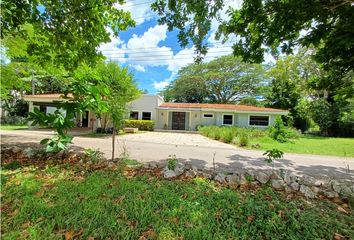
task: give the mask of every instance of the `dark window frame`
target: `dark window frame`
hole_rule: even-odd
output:
[[[224,114],[223,117],[223,125],[233,125],[233,123],[234,115],[232,114]],[[231,116],[231,119],[225,119],[225,116]],[[231,120],[231,121],[229,124],[228,121],[229,121]],[[225,120],[227,120],[226,124],[225,121]]]
[[[142,112],[142,120],[151,120],[152,118],[152,113],[150,112]],[[149,118],[148,116],[149,119],[144,119],[147,117],[144,117],[144,114],[149,114]]]
[[[203,113],[203,118],[214,118],[214,114],[212,113]]]
[[[137,111],[131,111],[130,114],[130,120],[139,120],[139,112]]]
[[[270,120],[270,116],[254,115],[250,115],[249,118],[249,126],[258,126],[265,127],[269,126]]]

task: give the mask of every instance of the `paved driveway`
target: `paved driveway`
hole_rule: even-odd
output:
[[[263,151],[251,150],[247,150],[213,140],[207,138],[198,134],[177,133],[155,132],[149,132],[119,136],[117,139],[117,156],[124,151],[129,153],[130,157],[138,160],[142,162],[157,162],[166,161],[169,155],[174,155],[182,161],[191,162],[195,165],[202,167],[212,167],[214,158],[216,167],[227,171],[238,168],[270,168],[264,162]],[[285,154],[283,160],[277,161],[275,167],[292,170],[300,174],[305,173],[311,175],[322,175],[333,178],[343,178],[354,179],[354,158],[346,158],[330,156],[309,155],[301,154]],[[38,142],[43,136],[53,134],[49,132],[25,131],[1,131],[2,138],[1,143],[10,142]],[[74,144],[79,147],[89,148],[98,148],[105,153],[106,157],[110,157],[111,153],[111,137],[99,138],[91,138],[79,136],[74,138]]]

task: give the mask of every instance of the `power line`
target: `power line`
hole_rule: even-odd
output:
[[[191,60],[194,58],[190,57],[178,57],[178,56],[174,58],[167,58],[149,59],[141,59],[143,58],[133,59],[121,57],[108,57],[106,58],[111,60],[113,59],[119,61],[123,61],[121,60],[132,62],[150,62],[154,60],[163,61],[174,61],[187,60]],[[203,57],[203,59],[212,58],[216,58],[224,55],[216,55],[214,56],[207,56]]]
[[[163,47],[168,47],[173,49],[171,50],[177,50],[172,48],[175,47],[181,47],[179,48],[184,49],[178,44],[174,45],[168,45],[152,47],[145,47],[130,49],[123,49],[117,48],[117,50],[105,49],[100,50],[100,51],[105,52],[112,52],[116,51],[121,50],[128,52],[130,51],[145,50],[152,50],[161,49]],[[211,48],[228,48],[233,46],[232,42],[231,45],[227,45],[211,46],[210,44],[212,43],[208,43]],[[166,50],[162,50],[164,51],[168,51],[167,48]]]

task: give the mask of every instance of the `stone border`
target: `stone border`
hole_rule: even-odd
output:
[[[354,198],[354,182],[350,182],[345,180],[338,180],[318,178],[307,175],[301,175],[301,176],[289,171],[277,170],[270,169],[266,170],[242,169],[235,171],[226,173],[221,171],[215,171],[208,169],[200,169],[188,163],[186,164],[179,162],[174,170],[170,169],[166,166],[162,167],[162,172],[165,179],[173,179],[183,175],[189,178],[201,177],[234,187],[239,187],[240,185],[249,183],[259,185],[270,185],[276,190],[280,190],[288,192],[299,192],[308,198],[316,198],[321,195],[331,199],[339,197],[345,199],[350,198]],[[153,163],[145,164],[145,168],[160,168],[163,166]]]

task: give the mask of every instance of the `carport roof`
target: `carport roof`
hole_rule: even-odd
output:
[[[200,109],[217,110],[228,110],[251,112],[264,112],[281,113],[285,114],[289,112],[286,110],[271,108],[260,107],[243,105],[231,104],[219,104],[197,103],[180,103],[166,102],[161,104],[158,108],[165,109],[171,108],[174,109],[196,109],[202,110]]]

